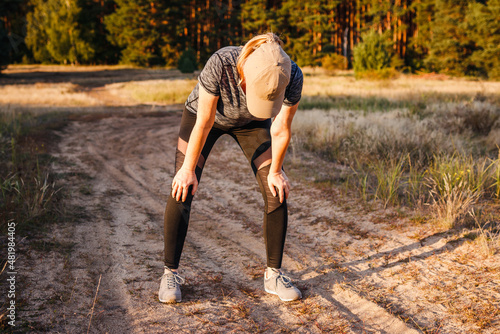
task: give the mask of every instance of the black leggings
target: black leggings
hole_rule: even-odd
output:
[[[269,164],[259,168],[253,163],[259,156],[270,148],[271,144],[270,130],[271,120],[253,121],[243,127],[229,128],[214,124],[208,136],[195,172],[199,183],[201,177],[204,164],[214,144],[221,135],[228,134],[236,140],[250,163],[259,185],[265,204],[264,221],[263,225],[268,267],[275,268],[281,268],[288,218],[286,200],[280,204],[279,198],[272,195],[267,182],[270,166]],[[165,266],[171,269],[178,269],[184,243],[188,228],[191,205],[193,198],[190,191],[185,202],[177,201],[170,195],[167,202],[164,219],[164,245]],[[184,109],[182,117],[179,135],[180,139],[187,142],[196,121],[196,115]],[[178,148],[176,153],[175,164],[176,173],[181,168],[185,156]]]

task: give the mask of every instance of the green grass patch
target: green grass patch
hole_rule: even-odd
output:
[[[370,96],[348,95],[304,95],[301,99],[299,106],[299,110],[310,110],[314,109],[325,110],[343,110],[362,111],[365,113],[391,111],[395,109],[406,109],[410,111],[412,115],[418,116],[422,119],[431,115],[427,109],[435,104],[462,104],[474,102],[486,102],[493,105],[500,106],[500,97],[496,96],[492,96],[487,98],[481,95],[472,96],[468,94],[438,93],[423,93],[407,99],[401,98],[392,98],[374,95]],[[496,114],[487,112],[482,114],[474,113],[470,115],[471,127],[476,127],[479,131],[484,130],[488,130],[488,125],[493,123],[499,118]],[[483,118],[476,117],[481,115]]]
[[[349,96],[342,97],[340,96],[303,96],[300,102],[299,107],[300,110],[309,110],[313,109],[328,110],[332,109],[351,110],[367,112],[383,111],[395,109],[408,108],[416,109],[417,107],[421,106],[421,103],[417,101],[392,100],[382,97],[371,96],[367,97]]]
[[[58,113],[50,113],[37,116],[31,113],[4,112],[0,114],[0,230],[3,236],[6,231],[7,223],[14,221],[16,225],[16,233],[28,234],[36,232],[44,231],[47,224],[58,220],[60,216],[59,208],[60,190],[50,172],[49,166],[54,160],[48,153],[48,149],[57,138],[52,131],[63,127],[67,121],[64,114]]]

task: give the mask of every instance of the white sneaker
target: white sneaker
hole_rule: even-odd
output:
[[[283,275],[279,269],[267,268],[264,275],[264,287],[266,292],[277,295],[283,301],[292,301],[297,300],[302,298],[302,295],[299,289],[298,289],[292,284],[291,279],[287,276]]]
[[[185,279],[181,277],[178,273],[172,271],[167,267],[165,267],[165,271],[161,278],[159,293],[159,301],[163,303],[170,303],[181,302],[181,294],[180,285],[185,284]]]

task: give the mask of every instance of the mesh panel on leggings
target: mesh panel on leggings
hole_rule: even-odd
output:
[[[267,214],[268,214],[274,211],[282,205],[279,200],[279,196],[274,196],[271,192],[270,187],[269,189],[267,178],[269,174],[270,168],[270,164],[257,171],[257,180],[261,188],[261,192],[265,193],[265,199],[264,197],[265,205],[265,209]]]

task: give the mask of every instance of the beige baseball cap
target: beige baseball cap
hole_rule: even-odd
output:
[[[246,83],[246,93],[247,107],[250,113],[255,117],[265,119],[275,117],[279,112],[284,100],[285,91],[290,79],[291,67],[291,60],[278,43],[274,42],[266,42],[249,55],[243,67],[243,71]]]

